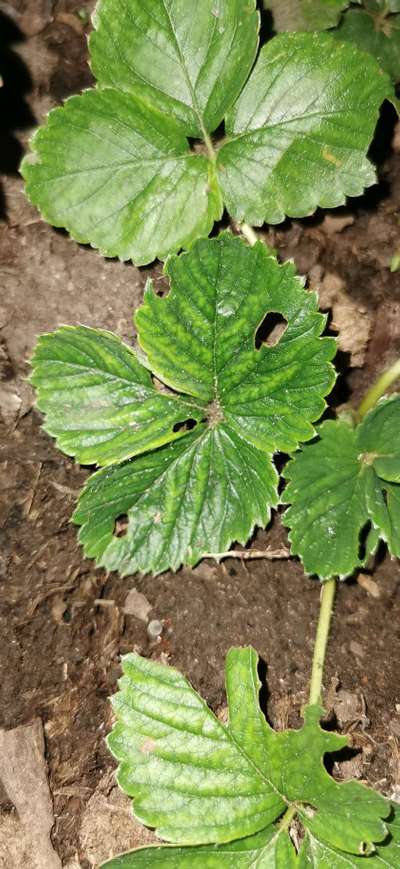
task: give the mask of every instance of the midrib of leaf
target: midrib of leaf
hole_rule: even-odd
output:
[[[180,46],[169,11],[165,2],[165,0],[163,0],[163,3],[169,24],[171,33],[183,71],[184,75],[192,100],[192,108],[195,113],[200,126],[209,155],[210,159],[215,160],[215,152],[209,135],[204,124],[204,120],[197,101],[195,90],[192,84]]]

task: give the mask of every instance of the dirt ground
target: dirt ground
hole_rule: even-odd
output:
[[[305,701],[319,597],[319,583],[305,576],[298,561],[201,563],[196,569],[150,577],[108,575],[83,558],[70,518],[75,500],[87,472],[62,456],[41,429],[40,414],[33,408],[33,393],[26,380],[29,356],[38,335],[63,323],[79,323],[111,329],[130,342],[134,339],[132,314],[142,298],[147,276],[162,280],[160,265],[145,269],[102,259],[97,252],[71,242],[66,234],[46,226],[24,198],[17,168],[31,131],[53,105],[91,83],[87,60],[85,13],[94,5],[80,0],[12,0],[0,3],[1,74],[5,83],[0,93],[0,167],[2,171],[0,245],[0,547],[1,726],[9,729],[41,718],[44,728],[46,761],[54,809],[53,845],[64,866],[84,869],[141,840],[129,814],[129,806],[113,785],[113,762],[103,741],[112,721],[107,697],[115,690],[120,655],[134,649],[147,656],[168,661],[183,671],[216,711],[224,705],[223,660],[232,644],[252,644],[266,663],[269,719],[278,727],[298,724],[300,705]],[[400,275],[389,272],[390,259],[400,244],[400,133],[389,106],[383,112],[372,154],[379,163],[381,184],[347,207],[303,221],[290,221],[266,236],[284,258],[293,257],[300,273],[309,275],[310,285],[320,287],[321,306],[330,312],[330,331],[340,336],[339,379],[330,401],[332,407],[357,399],[382,369],[400,355]],[[400,566],[381,551],[369,573],[370,591],[355,580],[340,585],[329,649],[325,684],[331,720],[343,731],[351,731],[357,754],[335,768],[338,776],[355,775],[388,794],[400,796]],[[5,791],[0,791],[3,824],[0,828],[0,866],[9,869],[24,865],[16,845],[20,832],[14,809]],[[287,537],[277,516],[271,528],[256,535],[256,548],[284,543]],[[147,632],[148,618],[163,622],[163,637],[152,643]],[[145,601],[126,597],[135,588],[149,601],[146,614],[141,611]]]

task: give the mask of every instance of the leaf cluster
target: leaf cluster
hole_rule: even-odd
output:
[[[283,496],[285,503],[293,505],[285,512],[284,522],[288,527],[292,553],[300,556],[307,572],[317,574],[322,580],[337,574],[342,578],[349,575],[358,567],[363,566],[368,558],[376,549],[380,539],[385,541],[392,556],[400,558],[400,396],[382,399],[357,426],[351,415],[347,414],[335,421],[327,420],[317,429],[318,439],[311,444],[301,448],[287,465],[284,473],[289,482]]]
[[[394,99],[393,88],[372,57],[325,34],[286,33],[273,38],[259,50],[259,18],[254,0],[185,0],[99,0],[93,19],[94,28],[89,45],[91,66],[97,85],[52,111],[32,140],[32,151],[21,164],[28,196],[50,224],[65,227],[77,241],[91,244],[107,256],[131,259],[140,266],[189,246],[196,238],[207,235],[226,208],[233,220],[258,225],[311,214],[319,207],[334,207],[344,203],[346,196],[357,196],[376,179],[366,155],[383,99]]]
[[[305,707],[302,729],[277,732],[270,727],[260,709],[256,654],[252,648],[231,649],[226,660],[226,687],[229,719],[226,725],[216,718],[190,685],[177,671],[132,654],[123,659],[123,676],[113,703],[117,721],[107,743],[119,763],[117,778],[120,786],[133,800],[133,812],[141,822],[155,828],[160,837],[176,844],[142,848],[107,862],[102,869],[147,869],[154,866],[181,869],[248,869],[255,866],[265,869],[328,869],[397,867],[400,856],[400,816],[381,795],[354,781],[339,783],[330,778],[322,758],[347,746],[348,738],[320,729],[321,709],[318,705]],[[299,846],[297,853],[290,834],[296,830]]]
[[[324,0],[265,0],[265,7],[272,11],[275,31],[322,31],[331,29],[332,34],[338,41],[351,43],[372,55],[396,83],[400,80],[400,0]]]

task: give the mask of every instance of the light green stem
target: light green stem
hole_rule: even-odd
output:
[[[287,830],[294,819],[296,815],[298,810],[298,805],[288,807],[285,813],[282,817],[279,824],[279,829],[282,831]]]
[[[254,246],[259,239],[258,238],[257,234],[251,226],[246,223],[240,223],[239,226],[241,232],[251,246]]]
[[[331,620],[337,580],[333,578],[323,583],[321,593],[321,600],[319,618],[313,656],[312,671],[310,686],[309,705],[321,704],[323,673],[328,639]]]
[[[400,377],[400,359],[383,373],[368,391],[357,409],[356,414],[358,421],[361,421],[364,417],[376,404],[395,380]]]

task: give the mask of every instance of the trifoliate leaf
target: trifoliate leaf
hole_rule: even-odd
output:
[[[318,841],[351,854],[367,854],[388,835],[384,820],[390,813],[390,806],[383,797],[356,782],[337,783],[329,775],[322,762],[324,755],[347,745],[347,738],[321,729],[318,723],[323,710],[317,706],[306,706],[303,727],[296,731],[274,732],[260,710],[258,695],[257,656],[252,648],[231,649],[226,660],[226,685],[230,723],[225,726],[211,712],[185,679],[176,671],[133,654],[123,658],[123,677],[113,703],[117,722],[108,739],[110,749],[119,762],[118,781],[121,788],[134,799],[133,810],[139,820],[156,829],[158,835],[178,844],[222,843],[264,830],[264,834],[251,842],[231,844],[220,864],[211,861],[209,865],[250,867],[249,849],[260,853],[259,866],[273,866],[277,853],[292,854],[290,840],[284,836],[284,828],[265,829],[290,809],[307,831]]]
[[[277,503],[277,474],[271,460],[275,450],[289,451],[314,435],[312,421],[320,417],[335,376],[330,361],[336,348],[333,339],[320,337],[326,318],[318,312],[316,295],[305,291],[291,264],[279,265],[260,242],[252,248],[227,233],[215,239],[196,242],[191,252],[169,260],[166,269],[171,281],[171,292],[161,299],[149,288],[136,317],[139,341],[147,359],[146,363],[161,382],[184,394],[184,400],[157,395],[149,433],[144,424],[153,404],[151,398],[141,417],[143,423],[136,437],[140,445],[156,436],[167,440],[166,429],[170,418],[171,441],[176,435],[171,428],[175,419],[192,419],[193,431],[181,431],[179,441],[130,462],[98,472],[88,480],[73,519],[82,526],[80,537],[87,555],[96,558],[99,564],[126,574],[138,570],[156,572],[197,562],[206,552],[225,552],[234,540],[245,543],[256,525],[265,526],[272,506]],[[283,316],[287,328],[275,346],[254,346],[259,327],[270,311]],[[51,419],[51,429],[62,447],[61,426],[68,444],[70,420],[67,412],[57,427]],[[140,451],[124,427],[122,438],[125,455]],[[114,536],[115,521],[127,513],[126,535]],[[53,385],[50,379],[45,397],[52,412],[58,400],[49,398]],[[96,461],[97,440],[93,445],[92,461]],[[79,398],[77,394],[75,418],[79,417]],[[151,390],[147,370],[143,375]]]
[[[100,86],[113,87],[141,97],[145,102],[158,108],[168,116],[176,119],[186,135],[203,138],[204,131],[212,132],[219,126],[228,108],[233,104],[248,76],[257,50],[259,21],[254,0],[203,0],[199,3],[176,0],[100,0],[93,18],[95,30],[90,39],[91,66]]]
[[[300,216],[314,212],[318,205],[342,205],[346,195],[357,195],[376,178],[366,157],[381,102],[387,97],[394,99],[393,89],[372,58],[354,48],[306,33],[274,38],[264,49],[241,96],[258,47],[258,17],[253,0],[205,0],[200,5],[194,0],[123,0],[100,0],[94,18],[95,30],[90,39],[91,63],[99,85],[53,110],[32,141],[32,152],[21,164],[28,196],[49,223],[66,227],[75,240],[98,247],[104,255],[134,260],[139,266],[189,246],[197,237],[208,234],[226,206],[237,220],[280,222],[286,215]],[[224,119],[228,138],[218,152],[220,133],[213,144],[212,135]],[[202,139],[189,145],[188,136]]]
[[[222,215],[222,203],[212,165],[203,154],[190,152],[187,140],[175,121],[146,105],[132,95],[110,89],[86,91],[80,96],[70,98],[63,107],[51,111],[46,126],[40,127],[32,141],[34,160],[27,156],[22,167],[28,197],[39,207],[46,220],[53,225],[66,227],[75,240],[96,246],[107,256],[118,256],[124,260],[131,258],[140,266],[158,257],[165,258],[169,252],[187,246],[200,235],[207,235],[215,222]]]
[[[336,26],[344,9],[350,5],[350,0],[264,0],[264,7],[272,11],[274,30],[278,32],[287,31],[322,31]]]
[[[180,437],[185,433],[182,427],[189,417],[201,422],[205,410],[189,398],[163,394],[155,388],[150,374],[139,362],[131,349],[111,333],[82,326],[76,327],[63,326],[54,333],[40,336],[31,363],[34,369],[30,380],[37,390],[37,405],[46,415],[44,429],[57,440],[58,447],[69,455],[75,456],[82,464],[96,464],[104,466],[126,459]]]
[[[365,187],[375,182],[375,173],[366,156],[378,115],[379,106],[391,90],[388,78],[379,72],[375,61],[349,44],[339,43],[327,34],[282,34],[269,42],[261,51],[252,75],[232,110],[228,114],[226,123],[228,135],[232,138],[219,150],[217,163],[219,180],[227,210],[238,220],[260,226],[264,221],[276,225],[286,216],[299,217],[312,214],[318,206],[330,208],[344,204],[346,196],[359,196]]]
[[[364,563],[362,540],[363,531],[372,523],[373,536],[365,543],[366,554],[372,551],[379,537],[386,541],[391,555],[400,556],[400,452],[398,436],[400,428],[400,398],[396,397],[379,401],[377,406],[367,414],[363,422],[354,429],[347,420],[326,421],[318,429],[319,440],[302,448],[286,466],[285,475],[289,481],[283,496],[284,503],[291,504],[285,515],[285,523],[290,529],[289,537],[292,545],[292,553],[300,556],[308,573],[316,573],[322,580],[337,575],[344,578]]]
[[[383,16],[378,7],[376,14],[362,9],[351,9],[344,15],[339,27],[333,34],[340,41],[350,42],[373,55],[380,65],[391,77],[396,82],[400,80],[400,15],[389,15]],[[400,6],[394,11],[400,11]]]

